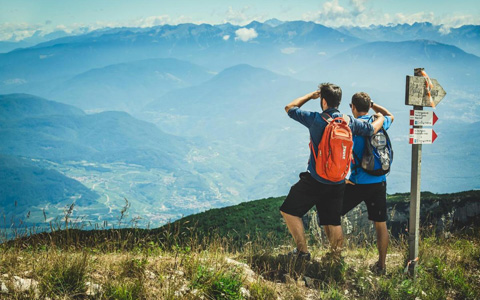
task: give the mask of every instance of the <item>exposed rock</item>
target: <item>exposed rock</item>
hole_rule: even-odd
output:
[[[1,282],[0,280],[0,294],[8,294],[9,292],[8,288],[7,287],[4,282]]]
[[[250,299],[250,294],[249,290],[245,289],[247,288],[241,287],[240,289],[240,293],[243,297],[248,299],[249,297]]]
[[[233,259],[227,257],[226,259],[225,257],[225,261],[229,264],[237,266],[243,269],[243,271],[246,276],[245,280],[249,283],[256,282],[256,278],[257,276],[256,274],[247,264],[239,262]]]
[[[13,276],[13,285],[16,291],[24,292],[32,289],[36,291],[34,292],[37,293],[38,289],[38,282],[32,279],[24,279],[20,277],[17,276]]]
[[[190,290],[188,286],[186,285],[188,284],[183,284],[181,288],[178,290],[174,292],[175,297],[181,298],[182,297]]]
[[[174,274],[179,276],[182,277],[184,276],[184,272],[180,270],[175,270]]]
[[[146,278],[153,280],[156,278],[156,277],[155,273],[152,272],[148,270],[145,270],[145,274]]]
[[[101,285],[89,282],[86,282],[85,285],[87,288],[87,292],[85,293],[89,296],[94,296],[99,294],[102,293],[103,289],[102,289]]]

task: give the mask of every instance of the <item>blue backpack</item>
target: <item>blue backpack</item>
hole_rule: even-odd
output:
[[[368,174],[374,176],[381,176],[386,174],[390,172],[390,168],[393,161],[393,152],[392,145],[386,130],[382,127],[377,133],[369,137],[364,137],[365,144],[364,149],[363,156],[361,161],[354,152],[355,160],[355,164],[357,168],[360,167]],[[372,118],[367,121],[371,122]]]

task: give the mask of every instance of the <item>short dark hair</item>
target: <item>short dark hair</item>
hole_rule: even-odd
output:
[[[352,97],[352,102],[351,102],[356,108],[358,112],[368,112],[371,106],[371,99],[369,95],[367,93],[363,92],[357,92],[359,93],[355,93]]]
[[[327,103],[328,107],[334,108],[338,108],[340,104],[342,96],[342,91],[340,87],[334,84],[330,83],[322,83],[318,86],[320,93],[320,99],[325,99]]]

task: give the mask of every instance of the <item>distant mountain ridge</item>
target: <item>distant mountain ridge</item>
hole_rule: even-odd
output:
[[[338,54],[325,62],[318,63],[305,69],[302,73],[302,78],[319,77],[328,70],[331,80],[337,82],[343,82],[345,86],[353,84],[367,88],[390,90],[393,85],[404,85],[405,75],[413,73],[413,69],[422,66],[429,73],[434,75],[445,88],[455,85],[471,91],[476,88],[475,82],[480,76],[480,57],[465,52],[457,47],[428,40],[415,40],[400,42],[373,42],[360,45]],[[344,69],[338,66],[345,66]]]
[[[456,28],[449,28],[442,25],[434,25],[428,22],[418,23],[418,22],[411,25],[407,24],[400,24],[389,26],[350,27],[341,27],[336,29],[342,32],[367,41],[401,41],[423,39],[430,40],[434,40],[438,42],[454,45],[470,53],[480,56],[480,26],[476,25],[466,25]]]
[[[61,204],[65,206],[69,206],[73,203],[78,206],[87,207],[95,202],[99,196],[97,193],[89,189],[76,180],[69,178],[54,170],[39,167],[30,159],[0,154],[0,214],[6,218],[9,222],[13,220],[17,223],[21,220],[24,223],[28,224],[31,222],[27,216],[31,213],[37,215],[42,213],[42,209]],[[47,208],[46,215],[52,215]],[[2,222],[1,227],[7,226]]]
[[[286,73],[296,69],[298,64],[304,64],[313,59],[322,59],[340,51],[362,43],[362,41],[330,28],[311,22],[296,21],[283,23],[275,27],[257,22],[253,22],[245,26],[237,26],[229,24],[217,25],[202,24],[198,25],[193,24],[167,25],[148,28],[124,28],[99,31],[83,35],[67,37],[0,55],[0,67],[4,70],[0,74],[0,93],[25,92],[48,96],[48,91],[74,76],[94,68],[102,68],[109,65],[154,58],[175,58],[185,60],[217,71],[236,64],[246,63]],[[258,36],[245,42],[238,39],[236,31],[241,28],[256,29]]]
[[[87,115],[77,108],[24,94],[15,94],[0,96],[0,106],[3,112],[8,113],[8,118],[0,121],[1,153],[48,159],[60,161],[69,160],[115,161],[117,160],[149,166],[156,166],[164,168],[174,168],[186,153],[183,139],[166,134],[152,124],[135,119],[124,112],[105,112],[98,114]],[[26,102],[29,109],[28,114],[18,107],[25,107]],[[150,155],[141,154],[146,152]]]
[[[198,84],[211,78],[213,74],[206,69],[191,63],[171,58],[157,58],[110,65],[103,68],[93,69],[77,75],[58,86],[48,94],[54,99],[88,110],[98,111],[109,110],[135,111],[156,98],[171,90]]]
[[[0,95],[0,120],[8,120],[19,119],[49,115],[63,115],[82,116],[86,114],[82,110],[72,106],[44,99],[33,95],[23,94],[12,94],[8,95]]]

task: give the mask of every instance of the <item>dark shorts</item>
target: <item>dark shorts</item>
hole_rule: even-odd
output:
[[[343,197],[344,195],[345,183],[339,184],[325,184],[315,180],[307,171],[299,174],[300,180],[292,186],[289,193],[280,209],[283,212],[293,216],[302,217],[314,206],[316,206],[319,221],[319,225],[341,225],[341,212]]]
[[[342,214],[343,216],[363,201],[365,202],[368,212],[368,219],[377,222],[384,222],[387,220],[386,197],[386,181],[381,183],[369,184],[358,184],[354,185],[348,184],[346,185],[343,203]]]

